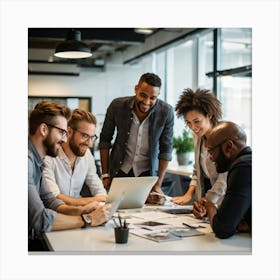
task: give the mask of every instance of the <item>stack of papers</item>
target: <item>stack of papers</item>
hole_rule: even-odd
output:
[[[135,228],[130,231],[132,234],[158,242],[171,241],[179,240],[184,237],[199,235],[204,235],[204,233],[199,231],[199,230],[180,227],[170,227],[166,228],[151,229],[147,228],[139,228],[137,229]]]

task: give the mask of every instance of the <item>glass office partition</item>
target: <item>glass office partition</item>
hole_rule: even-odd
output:
[[[221,30],[221,66],[220,64],[221,69],[229,69],[236,68],[252,64],[252,60],[251,56],[252,50],[252,30],[249,28],[226,28]]]
[[[160,98],[166,101],[171,105],[175,107],[180,95],[184,89],[189,88],[195,89],[200,88],[208,89],[212,91],[216,82],[219,86],[215,88],[218,99],[222,102],[223,115],[223,119],[230,120],[238,123],[244,128],[248,135],[248,144],[251,145],[251,114],[252,110],[251,106],[252,98],[251,88],[252,55],[252,30],[249,28],[220,28],[216,29],[204,29],[196,33],[186,37],[144,57],[141,61],[141,68],[143,73],[152,71],[158,74],[162,79],[163,83]],[[174,135],[176,136],[182,133],[185,125],[183,120],[178,120],[175,115]]]
[[[198,37],[198,87],[200,88],[212,90],[213,86],[213,79],[208,77],[206,73],[213,71],[213,44],[214,46],[213,39],[213,31],[211,31]]]
[[[252,79],[251,67],[252,61],[252,44],[251,29],[247,28],[235,28],[231,29],[225,28],[227,29],[221,29],[221,58],[220,62],[221,68],[219,69],[221,73],[226,73],[226,75],[220,75],[220,92],[218,92],[218,97],[223,105],[223,119],[229,120],[237,123],[243,127],[247,134],[247,141],[250,146],[251,142],[252,100],[252,85],[251,87]],[[249,70],[245,67],[250,66]]]
[[[155,72],[161,79],[162,80],[161,93],[159,97],[160,98],[163,100],[166,100],[166,81],[167,83],[166,76],[166,53],[167,52],[163,51],[158,53],[155,55]]]
[[[167,102],[175,107],[176,104],[183,90],[187,88],[193,88],[194,84],[194,80],[196,77],[196,73],[194,70],[196,63],[196,54],[194,44],[194,40],[190,39],[185,41],[181,43],[176,46],[172,47],[167,50],[167,68],[166,72],[167,74],[166,78],[167,84]],[[184,121],[180,120],[175,117],[174,135],[178,135],[182,133],[182,129],[184,126]]]
[[[245,131],[247,135],[247,141],[250,146],[251,144],[251,120],[252,110],[251,103],[252,105],[251,90],[251,77],[242,77],[226,76],[221,78],[221,93],[219,98],[222,103],[223,111],[223,119],[235,122],[241,126]]]

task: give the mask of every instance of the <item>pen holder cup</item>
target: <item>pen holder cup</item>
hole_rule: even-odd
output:
[[[118,243],[123,243],[121,244],[127,243],[128,240],[129,228],[122,228],[118,227],[114,229],[115,235],[115,242]]]

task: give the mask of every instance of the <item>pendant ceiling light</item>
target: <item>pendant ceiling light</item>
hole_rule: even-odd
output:
[[[67,35],[66,40],[58,45],[56,48],[54,56],[61,58],[77,59],[91,57],[92,55],[90,48],[85,44],[81,41],[81,31],[71,30]]]

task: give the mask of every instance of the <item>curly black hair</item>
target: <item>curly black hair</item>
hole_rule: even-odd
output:
[[[193,110],[196,110],[200,112],[205,116],[209,115],[212,124],[216,124],[221,119],[222,115],[221,103],[216,97],[213,93],[208,90],[204,89],[198,89],[195,91],[189,88],[184,90],[180,96],[175,108],[176,114],[178,118],[185,118],[186,113]]]

